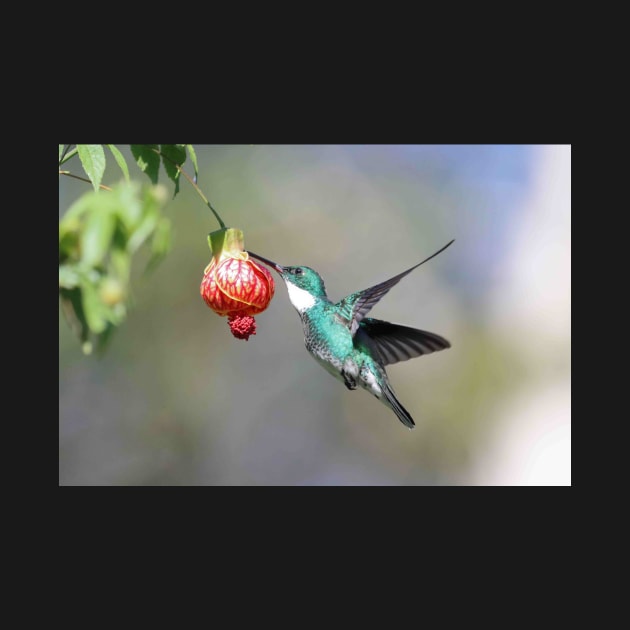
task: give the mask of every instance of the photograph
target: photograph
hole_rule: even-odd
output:
[[[571,486],[571,144],[59,144],[59,486]]]

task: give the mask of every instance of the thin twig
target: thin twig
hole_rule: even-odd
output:
[[[73,174],[68,171],[65,171],[59,170],[59,175],[64,175],[69,177],[74,178],[87,183],[92,183],[91,180]],[[113,190],[109,187],[105,185],[101,184],[99,184],[99,188],[103,189],[104,190],[110,191]]]

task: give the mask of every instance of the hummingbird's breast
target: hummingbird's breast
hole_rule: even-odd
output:
[[[359,385],[378,398],[382,400],[382,382],[388,381],[384,371],[373,358],[370,349],[369,340],[364,339],[360,330],[357,336],[353,337],[348,327],[342,323],[332,304],[327,308],[322,308],[319,312],[313,307],[302,316],[306,347],[309,352],[324,369],[341,381],[350,389],[354,389]]]
[[[306,348],[312,355],[330,371],[331,366],[339,374],[346,360],[352,353],[354,348],[352,335],[347,327],[343,325],[335,315],[332,305],[323,305],[319,308],[313,308],[303,314],[302,319]]]

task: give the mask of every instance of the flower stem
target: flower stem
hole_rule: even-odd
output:
[[[182,175],[186,178],[213,213],[215,217],[219,223],[221,228],[226,228],[225,224],[217,212],[212,206],[201,190],[198,186],[193,180],[177,163],[157,149],[151,149],[155,152],[162,157],[166,159],[173,164]]]

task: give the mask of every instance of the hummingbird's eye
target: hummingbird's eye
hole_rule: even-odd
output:
[[[295,274],[298,275],[302,275],[303,271],[302,268],[298,267],[295,270]]]

